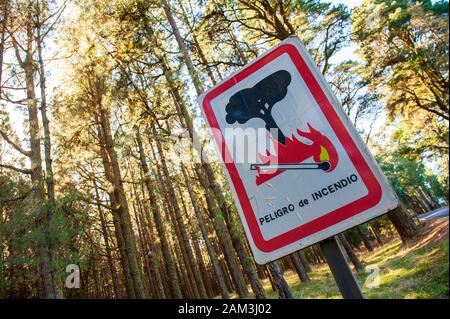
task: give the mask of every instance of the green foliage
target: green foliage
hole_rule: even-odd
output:
[[[366,1],[352,13],[352,26],[354,30],[354,39],[360,45],[359,52],[364,61],[364,77],[373,91],[383,95],[390,119],[398,119],[398,131],[393,138],[408,146],[411,152],[422,155],[426,152],[431,156],[438,159],[443,157],[448,159],[449,142],[448,135],[449,131],[448,56],[448,1],[414,0],[384,1],[377,0]]]
[[[37,207],[28,184],[20,175],[13,174],[9,176],[0,174],[0,254],[8,258],[1,258],[0,273],[5,275],[0,276],[0,297],[38,297],[40,292],[38,288],[39,274],[38,269],[40,260],[37,248],[37,242],[40,237],[48,236],[52,252],[57,255],[57,265],[56,265],[58,281],[61,282],[65,274],[65,268],[67,264],[72,263],[77,259],[74,255],[76,244],[82,232],[84,214],[77,206],[77,197],[71,194],[56,199],[54,203],[46,202],[41,208]],[[37,209],[42,212],[51,212],[53,216],[49,231],[37,225],[37,215],[33,212]],[[7,248],[7,253],[2,249]]]
[[[448,259],[449,251],[449,240],[447,239],[445,240],[444,240],[442,244],[443,246],[444,251]]]
[[[380,166],[399,197],[403,199],[408,196],[414,196],[419,188],[429,193],[434,200],[442,199],[443,200],[448,201],[448,193],[446,193],[445,186],[439,181],[437,176],[430,172],[420,160],[416,158],[411,159],[406,156],[400,151],[394,151],[390,153],[379,154],[376,158]]]

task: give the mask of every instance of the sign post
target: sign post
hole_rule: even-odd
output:
[[[346,299],[364,299],[364,296],[358,283],[347,261],[344,256],[341,245],[339,243],[336,237],[333,236],[324,240],[319,243],[324,255],[339,289],[342,295]]]
[[[228,181],[256,262],[264,264],[329,238],[394,209],[397,205],[397,199],[385,176],[342,108],[327,82],[298,38],[290,37],[212,88],[199,97],[202,112],[213,138],[216,149],[223,163]],[[348,281],[351,273],[342,263],[343,258],[332,239],[322,243],[335,278],[339,282]],[[348,296],[358,296],[358,293],[344,294]]]

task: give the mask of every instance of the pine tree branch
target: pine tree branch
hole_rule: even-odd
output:
[[[32,170],[31,169],[23,168],[19,168],[11,165],[5,164],[1,164],[0,162],[0,168],[5,168],[13,170],[20,173],[27,174],[31,174],[32,172]]]
[[[15,149],[24,155],[28,157],[30,157],[32,156],[32,152],[24,149],[18,144],[11,140],[4,131],[0,129],[0,134],[6,142],[10,145]]]

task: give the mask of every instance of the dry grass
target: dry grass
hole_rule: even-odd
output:
[[[366,267],[378,267],[380,274],[378,287],[369,288],[371,281],[367,281],[370,273],[357,273],[358,280],[367,298],[449,298],[448,281],[448,217],[425,223],[417,240],[407,245],[402,245],[401,239],[395,238],[381,247],[370,253],[366,252],[359,254]],[[310,274],[311,282],[307,283],[300,283],[295,272],[286,272],[285,277],[296,298],[342,298],[327,266],[323,265],[314,269]],[[271,290],[270,282],[266,280],[264,286],[269,298],[277,298],[277,294]]]

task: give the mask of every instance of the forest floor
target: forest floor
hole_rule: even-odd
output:
[[[356,275],[366,298],[387,298],[391,299],[412,298],[449,298],[449,244],[448,240],[449,222],[448,217],[422,222],[421,233],[416,240],[406,245],[402,245],[400,238],[396,237],[388,241],[382,246],[371,252],[363,251],[357,253],[366,268],[366,272],[363,271]],[[300,283],[296,272],[285,272],[285,278],[294,294],[295,298],[305,299],[314,298],[342,298],[327,265],[321,265],[313,269],[309,274],[311,281],[307,283]],[[263,282],[268,298],[277,298],[277,293],[273,292],[269,280]],[[379,270],[379,285],[376,287],[377,281],[369,279],[377,266]]]

